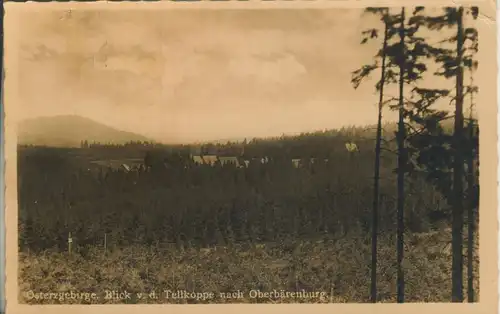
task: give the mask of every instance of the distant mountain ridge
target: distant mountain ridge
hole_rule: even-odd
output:
[[[79,147],[82,141],[106,143],[121,144],[132,141],[147,141],[151,142],[151,140],[141,135],[134,133],[115,129],[87,118],[75,115],[62,115],[58,116],[42,117],[28,119],[21,121],[18,125],[18,144],[27,145],[39,145],[57,147]]]
[[[167,141],[156,141],[136,133],[119,130],[108,126],[85,117],[74,115],[58,115],[60,116],[41,117],[28,119],[21,121],[18,125],[18,144],[25,145],[38,145],[56,147],[80,147],[81,142],[86,140],[89,143],[95,142],[102,143],[124,144],[128,142],[134,141],[163,143],[169,145],[176,145]],[[228,142],[237,143],[242,143],[245,139],[250,142],[252,139],[263,140],[268,140],[280,138],[282,136],[254,137],[250,136],[210,140],[191,142],[182,144],[191,145],[218,144],[224,144]],[[385,135],[395,133],[397,126],[395,122],[386,122],[383,127]],[[321,131],[309,132],[303,132],[295,134],[289,134],[285,137],[294,137],[308,134],[313,135],[325,132],[329,132],[342,130],[342,128]],[[358,130],[370,130],[374,133],[377,125],[371,125],[362,127],[350,127],[346,129]],[[452,121],[444,121],[445,128],[452,130],[453,125]]]

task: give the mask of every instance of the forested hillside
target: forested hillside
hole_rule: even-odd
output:
[[[240,151],[244,145],[244,157],[250,160],[249,168],[238,168],[231,165],[222,166],[193,165],[166,169],[160,166],[147,170],[130,172],[115,170],[88,171],[84,160],[75,163],[75,155],[99,157],[112,150],[116,157],[121,152],[124,158],[128,156],[129,145],[109,147],[96,145],[90,148],[70,149],[31,147],[19,147],[19,183],[20,245],[22,250],[55,248],[62,251],[66,251],[68,233],[72,233],[77,248],[102,243],[105,236],[110,247],[139,243],[160,245],[170,243],[178,245],[205,246],[235,242],[263,242],[302,238],[320,238],[369,231],[372,187],[373,133],[369,128],[359,129],[354,128],[270,139],[254,139],[245,144],[239,143],[218,144],[218,152]],[[426,231],[430,226],[429,214],[446,208],[438,208],[443,197],[419,177],[408,179],[407,224],[412,231]],[[382,230],[393,230],[395,226],[395,181],[392,173],[395,167],[395,157],[391,151],[391,133],[387,131],[386,150],[383,155],[380,217]],[[143,153],[162,151],[164,158],[193,148],[181,147],[142,147]],[[294,168],[291,162],[291,158],[301,158],[306,161],[315,158],[315,162],[304,163],[302,167]],[[360,151],[350,153],[344,145],[349,141],[356,143]],[[251,157],[269,157],[269,163],[262,164]]]

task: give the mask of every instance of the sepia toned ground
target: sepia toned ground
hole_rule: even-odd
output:
[[[356,303],[369,302],[370,237],[345,237],[334,240],[304,241],[297,243],[265,244],[204,249],[165,249],[142,246],[136,246],[105,252],[102,247],[94,247],[87,252],[85,258],[80,255],[48,251],[37,254],[21,253],[19,268],[20,302],[34,304],[87,303],[287,303],[291,302],[310,303]],[[451,257],[449,245],[451,238],[450,230],[407,235],[404,267],[406,284],[406,302],[449,302],[451,295]],[[380,302],[396,302],[396,274],[395,237],[382,236],[379,242],[378,290]],[[283,296],[284,292],[302,291],[324,293],[326,297],[296,298]],[[96,293],[93,301],[68,297],[63,302],[56,299],[64,293]],[[479,294],[479,260],[476,247],[474,265],[476,301]],[[175,299],[173,293],[196,292],[199,299]],[[257,292],[278,292],[277,297],[256,297]],[[39,296],[40,292],[53,293],[51,301],[47,295]],[[221,297],[220,293],[235,293],[229,297]],[[169,298],[165,298],[166,290],[170,290]]]

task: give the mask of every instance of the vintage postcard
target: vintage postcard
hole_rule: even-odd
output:
[[[5,119],[7,259],[7,313],[106,312],[220,311],[229,313],[262,311],[367,313],[376,302],[380,312],[420,311],[466,313],[493,313],[497,311],[496,82],[496,35],[495,4],[491,1],[463,2],[312,2],[98,3],[6,4]]]

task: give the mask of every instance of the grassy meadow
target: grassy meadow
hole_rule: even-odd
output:
[[[140,245],[129,246],[122,249],[105,252],[102,247],[93,247],[86,257],[76,254],[70,256],[66,253],[49,250],[41,253],[22,253],[20,267],[20,297],[23,302],[36,304],[61,303],[226,303],[285,303],[294,302],[307,303],[354,303],[369,302],[370,240],[367,236],[313,241],[300,241],[283,245],[271,244],[220,246],[209,248],[165,249]],[[408,302],[448,302],[451,296],[451,257],[449,243],[451,236],[449,229],[440,232],[415,235],[407,234],[406,258],[404,267]],[[395,302],[396,290],[395,237],[385,236],[380,241],[378,272],[379,284],[379,301],[384,302]],[[69,300],[62,302],[55,300],[36,300],[25,292],[42,292],[94,292],[99,299],[92,301]],[[251,290],[272,291],[272,289],[290,291],[311,291],[324,292],[327,298],[256,298],[249,295]],[[165,290],[184,290],[198,292],[213,292],[215,296],[208,300],[167,299],[159,294]],[[129,291],[132,299],[122,300],[105,300],[105,290]],[[220,297],[219,293],[238,291],[243,291],[243,296],[236,298]],[[479,294],[477,246],[476,248],[475,273],[475,294]],[[157,298],[143,296],[155,291]],[[139,299],[135,293],[142,293],[143,297]]]

